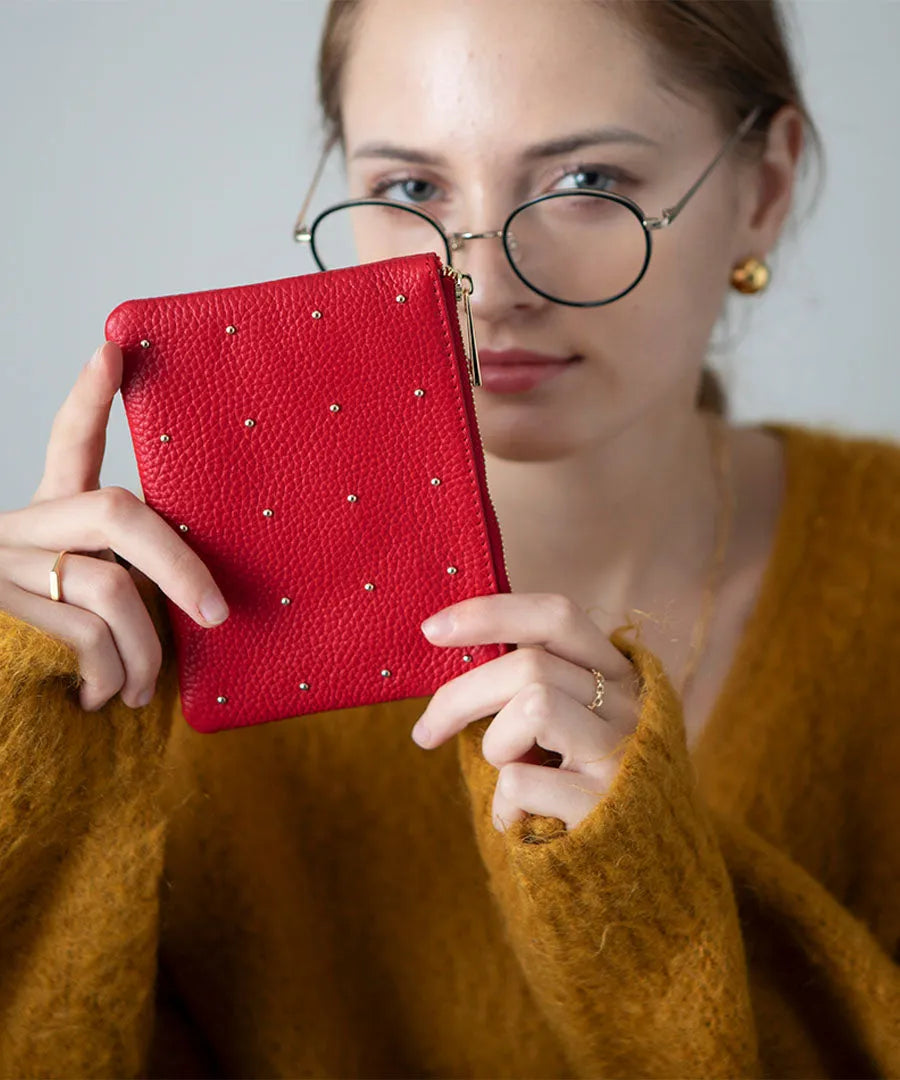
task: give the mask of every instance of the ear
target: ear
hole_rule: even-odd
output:
[[[732,256],[735,263],[749,256],[763,259],[775,246],[791,206],[797,168],[804,145],[804,128],[802,114],[794,105],[784,105],[774,115],[770,123],[766,145],[761,157],[754,163],[746,165],[745,182],[740,211],[741,226],[735,230],[735,249]]]

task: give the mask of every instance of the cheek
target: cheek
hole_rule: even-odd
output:
[[[653,248],[648,269],[637,287],[625,297],[598,312],[586,340],[602,341],[602,352],[608,359],[628,366],[632,373],[639,371],[651,382],[663,381],[667,384],[698,370],[706,353],[711,332],[721,309],[728,287],[728,234],[724,224],[706,219],[696,223],[680,218],[671,226],[653,235]]]

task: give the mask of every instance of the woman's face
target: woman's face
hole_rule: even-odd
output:
[[[705,100],[664,91],[640,42],[599,3],[578,0],[364,0],[344,75],[342,103],[350,196],[375,194],[425,208],[453,232],[498,230],[513,207],[538,194],[587,186],[630,196],[650,217],[679,200],[720,148],[725,138]],[[509,394],[475,389],[480,429],[487,454],[515,460],[552,460],[604,442],[635,424],[652,430],[673,414],[691,412],[710,334],[723,300],[736,252],[736,222],[746,184],[731,153],[717,167],[672,226],[653,234],[653,251],[646,274],[631,293],[605,307],[577,308],[554,303],[529,289],[509,268],[499,239],[474,239],[454,255],[454,264],[472,275],[475,285],[472,305],[479,350],[523,349],[569,360],[559,373],[528,390]],[[536,155],[528,149],[611,126],[637,134],[633,141],[590,141],[570,151]],[[390,157],[366,149],[376,143],[395,148]]]

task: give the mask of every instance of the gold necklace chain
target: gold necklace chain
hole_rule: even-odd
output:
[[[725,422],[719,416],[712,416],[707,424],[707,430],[712,444],[717,498],[716,543],[706,576],[700,612],[692,631],[690,653],[677,690],[683,701],[689,683],[695,673],[706,644],[716,600],[721,583],[724,560],[730,537],[734,514],[735,500],[730,445],[725,430]],[[603,605],[593,605],[585,610],[589,612]]]
[[[700,614],[692,632],[692,648],[678,691],[683,701],[687,686],[694,674],[706,644],[715,603],[721,583],[724,562],[734,516],[735,496],[729,440],[725,431],[725,423],[720,417],[714,417],[709,421],[708,428],[713,447],[718,506],[716,529],[716,545],[706,580]]]

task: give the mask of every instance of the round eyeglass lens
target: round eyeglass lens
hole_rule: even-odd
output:
[[[560,192],[524,206],[513,215],[507,228],[507,251],[518,272],[533,287],[555,299],[571,303],[592,304],[612,299],[627,291],[643,274],[649,255],[649,236],[636,213],[626,205],[600,193],[578,192]]]
[[[328,211],[314,224],[312,241],[315,255],[326,271],[406,255],[435,252],[443,262],[447,262],[447,249],[443,235],[433,223],[418,212],[400,206],[371,203],[340,207]]]

